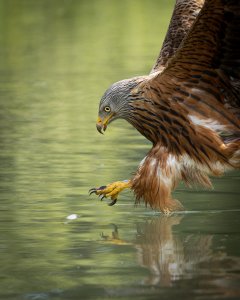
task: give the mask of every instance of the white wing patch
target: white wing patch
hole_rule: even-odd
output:
[[[203,126],[216,132],[222,132],[227,131],[227,126],[221,124],[215,120],[209,119],[204,119],[198,118],[198,117],[193,115],[189,115],[189,119],[196,125],[198,125]]]

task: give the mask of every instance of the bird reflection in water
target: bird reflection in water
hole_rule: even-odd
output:
[[[143,284],[166,287],[170,287],[177,281],[184,279],[197,279],[190,282],[197,285],[191,287],[201,294],[205,294],[209,298],[209,293],[221,295],[221,299],[240,299],[240,287],[239,289],[240,276],[239,272],[240,268],[240,260],[238,256],[229,256],[227,252],[222,249],[216,248],[217,239],[211,234],[187,234],[182,231],[177,231],[177,227],[183,220],[184,216],[175,215],[171,216],[162,216],[155,218],[137,226],[137,235],[135,245],[137,252],[137,260],[140,265],[149,269],[150,273],[148,277],[143,279]]]
[[[176,281],[197,278],[197,290],[204,291],[206,287],[211,288],[213,292],[217,292],[225,296],[233,296],[240,295],[240,290],[237,283],[239,280],[240,261],[239,257],[230,256],[222,249],[216,247],[213,242],[213,234],[190,234],[183,231],[179,231],[178,228],[186,216],[177,215],[167,216],[161,215],[146,221],[146,222],[137,224],[136,235],[132,241],[125,241],[118,231],[118,227],[114,224],[112,235],[101,235],[104,242],[112,243],[116,245],[132,245],[136,250],[137,263],[142,267],[147,268],[150,274],[142,280],[142,284],[147,285],[166,287],[171,287]],[[201,280],[203,277],[208,279]]]
[[[111,224],[112,228],[113,226],[113,232],[112,230],[111,236],[107,235],[106,235],[102,232],[100,235],[100,236],[102,240],[102,241],[113,244],[118,245],[125,245],[132,244],[128,242],[124,240],[123,240],[119,237],[118,228],[115,224]]]
[[[173,232],[173,225],[179,225],[184,216],[169,216],[171,217],[163,216],[155,218],[142,224],[138,224],[136,241],[137,257],[138,262],[141,266],[146,267],[150,270],[150,276],[143,280],[145,284],[168,286],[171,286],[173,282],[183,277],[186,277],[188,272],[192,273],[193,270],[200,261],[208,259],[212,254],[211,246],[212,242],[212,236],[208,235],[195,237],[194,235],[189,235],[182,237]]]

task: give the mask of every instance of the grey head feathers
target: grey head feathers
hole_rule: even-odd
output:
[[[105,113],[106,115],[105,108],[109,107],[111,111],[114,115],[111,120],[111,121],[115,119],[120,118],[127,119],[129,111],[129,101],[131,101],[132,90],[141,82],[143,81],[143,77],[136,77],[134,78],[121,80],[111,85],[106,91],[102,97],[99,106],[99,116],[104,117]]]

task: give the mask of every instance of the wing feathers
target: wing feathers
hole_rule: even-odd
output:
[[[166,36],[164,40],[163,45],[158,58],[156,62],[151,71],[151,73],[163,69],[166,65],[168,60],[173,57],[179,46],[186,35],[190,29],[198,14],[205,0],[177,0]]]
[[[220,69],[224,71],[230,76],[240,79],[240,47],[239,49],[240,41],[240,1],[238,0],[229,1],[223,0],[206,0],[206,1],[195,23],[190,31],[181,48],[177,52],[172,61],[172,65],[181,63],[183,64],[198,65],[198,66],[216,69]]]

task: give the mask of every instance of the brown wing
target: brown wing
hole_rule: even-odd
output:
[[[240,113],[240,97],[239,93],[240,69],[240,0],[206,0],[206,1],[196,21],[182,45],[178,50],[164,71],[150,80],[152,86],[156,85],[160,89],[165,89],[172,100],[185,103],[189,109],[197,111],[199,113],[212,115],[216,111],[219,105],[222,105],[238,117]],[[227,118],[224,112],[219,111],[217,115]],[[235,120],[227,120],[230,122]]]
[[[169,26],[166,36],[163,43],[162,48],[156,62],[151,71],[152,73],[161,69],[166,66],[167,61],[173,56],[178,48],[182,41],[189,31],[199,12],[203,5],[204,0],[177,0],[175,6]]]

